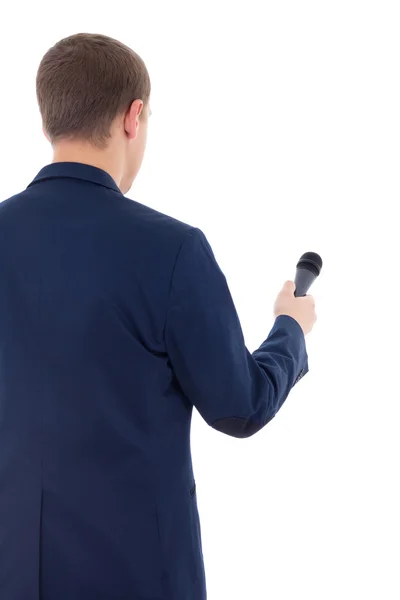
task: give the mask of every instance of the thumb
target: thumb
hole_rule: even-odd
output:
[[[296,287],[295,283],[294,282],[289,280],[290,281],[286,281],[283,287],[283,291],[289,294],[294,294]]]

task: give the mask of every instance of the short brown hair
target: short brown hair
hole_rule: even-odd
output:
[[[52,143],[64,138],[78,139],[88,141],[99,147],[105,147],[110,136],[111,124],[116,117],[126,111],[134,100],[141,99],[147,105],[151,90],[150,78],[145,64],[139,55],[122,43],[105,35],[84,33],[80,33],[62,39],[47,51],[40,63],[36,79],[36,92],[44,128]]]

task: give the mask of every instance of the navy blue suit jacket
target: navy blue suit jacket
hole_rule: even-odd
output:
[[[308,371],[305,339],[299,324],[289,316],[279,316],[265,342],[252,354],[246,349],[239,319],[225,278],[202,231],[125,197],[109,174],[100,169],[79,163],[54,163],[43,168],[26,190],[0,203],[0,600],[205,600],[206,589],[197,498],[190,448],[190,428],[193,405],[211,427],[232,436],[247,437],[257,432],[273,418],[298,380]]]

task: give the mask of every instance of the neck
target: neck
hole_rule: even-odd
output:
[[[122,177],[122,173],[121,162],[118,158],[118,153],[115,149],[107,148],[103,150],[96,148],[85,143],[67,141],[63,140],[53,146],[53,158],[52,162],[77,162],[97,167],[107,172],[114,180],[120,188]]]

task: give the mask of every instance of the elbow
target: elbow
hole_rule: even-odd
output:
[[[258,432],[269,422],[270,422],[275,415],[272,415],[263,422],[258,422],[250,418],[232,417],[215,420],[212,424],[212,428],[220,432],[235,438],[248,438],[254,435]]]

